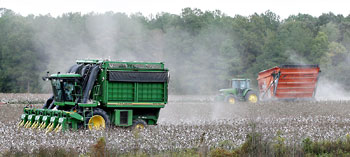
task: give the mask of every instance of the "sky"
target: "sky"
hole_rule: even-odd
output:
[[[108,11],[119,12],[123,12],[129,14],[137,13],[139,12],[146,16],[154,15],[161,12],[167,12],[175,14],[180,14],[182,9],[186,7],[198,8],[204,11],[208,10],[212,11],[216,10],[220,10],[227,15],[232,16],[238,15],[248,16],[257,13],[262,13],[268,10],[272,11],[284,19],[291,15],[295,15],[299,13],[309,14],[313,16],[318,16],[324,13],[332,12],[335,14],[342,14],[345,16],[349,15],[350,11],[350,1],[344,0],[265,0],[217,0],[213,1],[203,0],[121,0],[44,0],[0,0],[0,8],[5,8],[10,9],[20,14],[25,16],[29,14],[39,15],[40,14],[44,15],[49,14],[53,16],[58,16],[64,13],[73,12],[80,12],[84,14],[90,12],[103,13]]]

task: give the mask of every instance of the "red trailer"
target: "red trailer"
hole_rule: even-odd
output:
[[[314,98],[316,91],[317,83],[320,70],[319,65],[281,65],[276,67],[259,72],[258,79],[257,77],[260,95],[260,100],[273,99],[303,99]]]

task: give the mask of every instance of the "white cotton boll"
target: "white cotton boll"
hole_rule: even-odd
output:
[[[168,121],[167,117],[160,117],[159,125],[148,127],[135,138],[134,133],[131,129],[119,128],[114,128],[106,132],[102,131],[92,131],[86,130],[72,131],[68,131],[64,133],[50,133],[46,134],[44,131],[35,131],[15,126],[18,121],[20,115],[23,111],[23,105],[11,105],[5,108],[0,107],[0,114],[9,118],[0,119],[0,151],[8,150],[11,146],[18,150],[25,150],[34,151],[42,147],[62,147],[65,149],[76,148],[77,151],[84,153],[89,152],[90,146],[95,143],[99,137],[105,137],[108,149],[117,150],[121,152],[129,152],[134,149],[139,148],[146,152],[154,152],[165,151],[188,148],[197,148],[201,140],[209,147],[216,146],[224,140],[231,140],[236,147],[245,142],[245,138],[247,133],[254,131],[261,133],[264,139],[273,139],[279,131],[282,137],[286,139],[287,144],[292,144],[300,142],[303,138],[310,137],[314,139],[326,139],[335,140],[345,136],[349,131],[349,125],[350,120],[349,109],[345,108],[346,103],[329,102],[309,103],[295,103],[261,104],[248,109],[240,118],[227,116],[222,119],[212,119],[204,116],[194,110],[198,109],[194,103],[193,108],[193,113],[198,114],[199,119],[190,115],[190,119],[186,119],[186,115],[182,115],[177,117],[184,117],[183,121]],[[166,108],[167,112],[175,118],[178,113]],[[323,111],[313,111],[316,107]],[[257,114],[252,117],[252,113]],[[187,107],[191,108],[191,104]],[[259,112],[254,111],[259,110]]]

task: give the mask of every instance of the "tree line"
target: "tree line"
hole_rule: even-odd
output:
[[[214,93],[218,89],[228,86],[227,81],[234,77],[250,78],[256,87],[257,72],[283,64],[316,64],[320,65],[323,77],[340,84],[349,90],[350,66],[349,58],[350,42],[350,16],[338,15],[331,13],[325,13],[317,17],[306,14],[293,15],[281,20],[279,16],[270,11],[260,14],[255,13],[249,16],[237,15],[233,17],[227,15],[218,10],[212,11],[203,11],[199,9],[184,8],[179,15],[163,12],[155,15],[145,16],[139,13],[130,15],[112,12],[83,14],[79,13],[67,13],[57,17],[49,15],[33,15],[23,16],[3,7],[0,11],[0,92],[28,92],[37,93],[50,91],[48,84],[39,79],[48,72],[65,72],[76,59],[95,58],[109,58],[113,60],[130,61],[163,61],[171,73],[171,79],[170,92],[174,94],[197,94]]]

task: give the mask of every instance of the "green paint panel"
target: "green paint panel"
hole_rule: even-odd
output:
[[[108,108],[163,108],[166,106],[164,105],[107,105]]]
[[[165,100],[165,96],[164,91],[165,83],[145,83],[113,82],[109,82],[108,85],[108,101],[110,102],[114,101],[115,102],[164,102]]]
[[[69,116],[77,120],[82,121],[84,120],[84,117],[77,113],[73,112],[69,112]]]
[[[134,89],[135,83],[121,82],[109,82],[108,85],[108,101],[130,101],[130,102],[134,101]]]
[[[77,104],[81,107],[94,107],[98,106],[97,102],[95,103],[89,103],[85,104],[83,103],[79,103]]]
[[[132,110],[115,110],[114,116],[115,114],[115,118],[114,122],[116,126],[131,126],[132,124],[133,117],[133,113]]]
[[[79,74],[53,74],[49,77],[55,77],[59,78],[68,77],[81,77],[81,75]]]
[[[164,83],[138,83],[138,101],[141,102],[163,102],[164,100]]]

